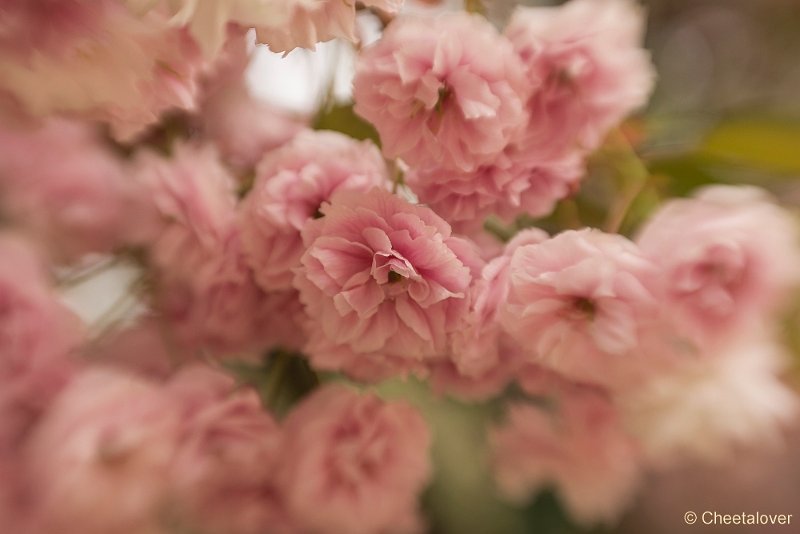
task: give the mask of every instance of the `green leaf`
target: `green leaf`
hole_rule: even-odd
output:
[[[378,133],[372,125],[362,119],[354,112],[352,104],[342,105],[338,104],[320,111],[313,124],[314,129],[319,130],[330,130],[340,132],[359,140],[369,139],[373,141],[376,145],[380,146],[380,141]]]
[[[711,131],[700,148],[699,153],[703,156],[730,163],[764,170],[775,173],[800,173],[800,122],[762,117],[741,117],[724,121]]]

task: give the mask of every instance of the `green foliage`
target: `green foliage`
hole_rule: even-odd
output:
[[[356,115],[351,104],[336,104],[320,111],[313,124],[313,128],[317,130],[330,130],[340,132],[359,140],[369,139],[373,141],[376,145],[380,146],[380,140],[377,132],[373,126]]]
[[[316,373],[310,368],[305,358],[300,354],[279,348],[270,351],[264,358],[263,362],[254,364],[245,362],[227,362],[225,366],[241,383],[249,385],[256,389],[261,397],[263,404],[273,413],[280,417],[284,415],[299,401],[319,385],[320,380]]]

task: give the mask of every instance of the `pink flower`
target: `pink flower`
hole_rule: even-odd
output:
[[[141,220],[142,198],[127,176],[123,162],[114,156],[92,129],[80,123],[52,118],[39,127],[0,130],[0,188],[3,197],[2,208],[6,216],[39,238],[58,260],[74,260],[89,252],[107,252],[114,248],[137,241],[142,237],[140,228],[147,223]]]
[[[270,24],[285,24],[290,16],[293,4],[307,4],[314,0],[129,0],[123,0],[136,13],[143,13],[155,7],[167,14],[171,25],[179,27],[185,26],[202,50],[207,58],[215,57],[224,45],[227,29],[233,25],[240,25],[249,28]]]
[[[627,426],[641,443],[649,461],[658,467],[672,468],[678,463],[694,459],[706,462],[721,462],[739,457],[737,453],[751,449],[779,448],[784,445],[784,430],[797,421],[800,405],[796,392],[782,382],[779,377],[787,361],[780,347],[770,340],[736,341],[700,358],[684,361],[682,366],[653,380],[642,387],[629,390],[620,400]]]
[[[190,529],[196,528],[208,533],[229,534],[256,534],[287,531],[288,523],[272,478],[278,459],[281,433],[275,420],[262,408],[260,399],[254,390],[236,390],[236,384],[230,377],[208,368],[197,366],[184,369],[166,386],[169,393],[175,396],[183,410],[177,454],[171,464],[168,476],[173,503],[173,513],[180,524]]]
[[[505,31],[524,65],[528,83],[534,89],[527,106],[531,118],[522,144],[531,155],[548,158],[578,147],[590,151],[598,147],[607,132],[633,111],[646,103],[654,83],[654,71],[647,52],[642,48],[644,17],[642,10],[631,0],[572,0],[561,7],[519,7],[514,13]]]
[[[305,250],[300,232],[308,221],[319,216],[319,207],[337,191],[346,190],[365,192],[374,187],[388,186],[389,180],[386,166],[377,148],[368,141],[358,142],[339,133],[306,131],[300,134],[288,145],[266,156],[257,169],[255,185],[241,206],[243,236],[249,262],[253,269],[258,283],[265,289],[291,289],[292,269],[298,266]]]
[[[559,160],[538,164],[529,163],[515,150],[508,150],[492,164],[483,165],[473,172],[448,171],[435,168],[423,170],[412,170],[406,177],[407,182],[419,197],[420,201],[429,205],[444,218],[466,232],[482,225],[486,216],[495,215],[506,221],[510,221],[520,214],[527,214],[534,217],[542,217],[550,214],[558,201],[568,196],[576,190],[585,169],[581,157],[574,152]]]
[[[19,46],[2,46],[6,40],[0,37],[0,92],[10,93],[29,114],[39,116],[60,113],[100,120],[109,124],[117,137],[128,141],[158,119],[164,112],[174,109],[193,109],[197,90],[196,78],[203,63],[196,46],[184,32],[168,27],[166,18],[156,11],[140,17],[131,13],[119,3],[111,0],[91,2],[36,0],[21,2],[14,0],[7,19],[11,22],[4,32],[15,35],[43,36],[41,40],[25,38]]]
[[[204,102],[200,119],[203,135],[213,141],[226,161],[236,168],[246,170],[254,167],[264,155],[289,141],[304,128],[304,121],[253,97],[243,85],[234,85],[221,89]]]
[[[363,379],[372,380],[422,368],[427,361],[447,354],[449,337],[457,329],[468,304],[466,297],[471,278],[469,267],[457,255],[464,247],[461,241],[451,237],[449,226],[428,208],[410,204],[386,191],[375,189],[367,193],[341,192],[320,209],[323,217],[308,223],[302,233],[307,248],[294,281],[310,320],[310,342],[307,348],[313,365],[323,369],[340,369]]]
[[[82,341],[83,333],[79,321],[60,301],[50,286],[41,258],[28,243],[10,234],[0,234],[0,338],[0,458],[15,449],[51,402],[72,376],[74,364],[69,357]]]
[[[658,297],[655,266],[644,257],[635,245],[623,237],[588,229],[580,231],[568,231],[542,243],[522,246],[516,249],[511,260],[508,297],[500,312],[504,329],[526,349],[532,361],[558,372],[573,380],[610,386],[631,380],[653,359],[651,343],[660,349],[661,340],[653,341],[658,331]]]
[[[522,231],[507,244],[503,252],[484,267],[479,277],[475,279],[469,293],[470,306],[468,313],[463,316],[462,324],[452,336],[452,347],[449,360],[435,366],[431,378],[433,388],[466,399],[484,399],[501,392],[514,377],[523,364],[522,347],[501,330],[497,313],[508,296],[509,269],[513,252],[522,245],[541,243],[548,238],[546,233],[538,229],[528,229]]]
[[[141,376],[157,379],[164,379],[172,374],[176,365],[183,362],[184,356],[183,351],[168,342],[168,332],[159,318],[145,315],[140,320],[126,328],[116,330],[108,335],[101,336],[93,341],[90,356],[98,361],[102,361],[104,365],[117,367]]]
[[[673,200],[660,209],[640,232],[637,241],[645,254],[659,263],[663,272],[669,314],[678,324],[684,334],[699,343],[727,342],[731,336],[742,337],[759,330],[774,319],[774,314],[800,279],[800,255],[797,225],[792,216],[775,205],[763,191],[752,187],[715,186],[701,190],[694,198]]]
[[[173,342],[192,351],[209,350],[220,356],[261,347],[267,343],[265,327],[274,306],[256,285],[251,271],[245,260],[237,218],[232,178],[222,166],[212,149],[188,146],[178,146],[172,159],[168,161],[147,153],[140,157],[138,178],[152,193],[155,206],[164,219],[164,228],[153,245],[150,256],[156,277],[154,301],[156,309],[172,328]]]
[[[631,502],[640,477],[640,463],[638,451],[632,439],[623,432],[617,412],[606,395],[593,389],[576,386],[566,386],[549,398],[550,404],[517,403],[510,406],[504,424],[492,430],[490,437],[498,486],[510,500],[523,501],[543,490],[552,488],[573,519],[581,524],[612,523]]]
[[[298,47],[314,50],[317,43],[339,38],[352,42],[357,42],[356,25],[356,2],[349,0],[287,0],[288,21],[277,21],[271,24],[264,24],[257,28],[258,41],[267,44],[273,52],[288,52]],[[378,8],[390,14],[398,13],[404,0],[368,0],[363,2],[365,6]]]
[[[417,501],[430,476],[428,450],[430,443],[429,432],[422,417],[406,403],[385,403],[372,394],[360,395],[342,386],[331,385],[315,392],[292,411],[284,422],[284,438],[277,480],[293,518],[302,531],[329,533],[347,532],[357,534],[416,531],[418,526]]]
[[[168,159],[149,151],[139,151],[135,157],[135,178],[148,193],[153,210],[153,217],[160,220],[160,226],[151,237],[164,242],[172,242],[174,246],[164,251],[164,261],[174,254],[181,256],[184,251],[179,249],[194,249],[197,244],[208,250],[216,249],[230,234],[236,223],[236,204],[235,181],[219,160],[217,152],[210,146],[184,144],[176,147],[172,156]]]
[[[384,152],[389,158],[400,157],[412,166],[420,168],[439,168],[455,171],[470,172],[493,162],[528,120],[524,105],[528,94],[523,75],[523,67],[506,40],[499,35],[484,17],[462,13],[449,13],[434,19],[408,17],[399,19],[391,24],[377,43],[363,50],[357,65],[354,86],[355,111],[376,126],[380,135]]]
[[[178,419],[176,411],[170,408],[162,391],[150,383],[132,376],[101,369],[91,369],[78,376],[54,403],[32,437],[28,451],[27,464],[37,499],[37,532],[57,532],[67,534],[104,534],[110,532],[157,534],[164,532],[159,524],[158,514],[166,500],[166,474],[174,454]]]

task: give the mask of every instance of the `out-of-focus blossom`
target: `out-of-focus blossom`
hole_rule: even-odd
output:
[[[171,327],[172,342],[193,350],[210,350],[219,355],[246,350],[260,344],[269,306],[263,306],[266,297],[257,287],[243,254],[235,207],[236,200],[233,188],[233,179],[221,165],[214,149],[186,145],[178,147],[170,160],[151,154],[140,155],[138,177],[152,191],[154,204],[163,218],[165,226],[153,244],[149,255],[156,274],[155,303],[157,310]]]
[[[279,147],[290,140],[305,127],[304,121],[253,97],[242,83],[220,89],[203,103],[200,117],[202,133],[214,142],[223,157],[235,168],[245,170],[253,168],[266,153]]]
[[[57,532],[67,534],[106,534],[111,531],[141,534],[160,534],[167,531],[160,525],[159,512],[165,503],[166,477],[175,449],[178,418],[161,389],[146,381],[133,376],[102,369],[90,369],[77,376],[54,403],[32,437],[28,447],[26,462],[36,498],[36,532]]]
[[[690,339],[698,343],[728,343],[731,337],[744,337],[753,332],[758,333],[770,322],[800,279],[800,240],[796,223],[790,215],[774,204],[764,191],[753,187],[714,186],[703,189],[693,199],[676,199],[663,206],[649,221],[639,234],[637,241],[644,253],[658,263],[663,273],[669,315]]]
[[[507,298],[511,258],[515,250],[523,245],[540,243],[548,239],[547,233],[538,229],[528,229],[522,231],[509,242],[501,254],[486,265],[469,290],[470,307],[468,313],[464,315],[461,327],[452,335],[452,347],[448,361],[435,365],[431,378],[434,389],[468,399],[482,399],[497,394],[513,379],[523,363],[522,347],[501,330],[498,318],[499,309]]]
[[[290,289],[293,275],[292,269],[298,266],[304,249],[301,231],[308,221],[320,216],[320,208],[335,192],[346,190],[365,192],[375,187],[388,187],[389,181],[386,166],[377,148],[368,141],[359,142],[335,132],[307,132],[300,133],[288,146],[270,154],[258,165],[255,184],[241,206],[242,230],[248,259],[258,282],[265,289]]]
[[[535,217],[542,217],[550,214],[558,201],[570,195],[576,189],[585,169],[581,158],[575,151],[560,159],[535,165],[523,159],[516,149],[509,149],[493,163],[481,166],[473,172],[448,171],[435,168],[424,170],[412,170],[407,176],[407,181],[422,202],[426,203],[457,228],[468,231],[481,225],[487,216],[495,215],[508,222],[523,213]]]
[[[288,52],[298,47],[314,50],[316,44],[338,38],[354,42],[359,41],[356,31],[356,2],[352,0],[285,0],[288,13],[288,20],[262,25],[257,29],[258,42],[266,43],[273,52]],[[377,8],[389,14],[397,13],[402,6],[404,0],[367,0],[362,3],[368,7]]]
[[[734,458],[733,454],[747,447],[773,447],[782,443],[782,428],[797,420],[800,404],[795,393],[777,378],[785,362],[779,348],[770,341],[760,340],[731,344],[703,357],[686,362],[681,367],[626,393],[621,400],[627,425],[641,443],[651,462],[664,468],[692,458],[708,462],[719,462]]]
[[[542,490],[553,489],[561,502],[577,522],[588,524],[614,521],[631,502],[640,477],[640,456],[634,441],[623,430],[616,409],[604,393],[589,388],[574,385],[564,387],[554,396],[546,399],[541,403],[515,403],[509,407],[506,419],[502,425],[493,429],[490,436],[494,460],[495,475],[499,488],[509,499],[523,502]]]
[[[42,256],[27,242],[14,234],[0,233],[0,350],[0,529],[4,532],[27,532],[27,523],[30,518],[30,494],[29,481],[20,461],[22,450],[33,429],[55,398],[72,377],[77,365],[70,357],[83,339],[83,332],[79,320],[57,300],[57,296],[50,286]]]
[[[224,45],[229,23],[233,23],[248,28],[270,25],[281,25],[286,23],[296,5],[312,4],[313,0],[124,0],[135,13],[144,13],[157,6],[170,17],[170,24],[179,27],[187,27],[189,31],[207,57],[214,57]]]
[[[648,54],[643,47],[644,17],[642,9],[631,0],[573,0],[559,7],[519,7],[514,13],[505,31],[524,64],[528,83],[533,89],[527,108],[531,116],[522,145],[531,157],[548,158],[576,148],[591,150],[597,148],[608,131],[633,111],[646,103],[654,84],[654,71]]]
[[[467,172],[474,171],[482,165],[492,164],[528,120],[524,107],[528,92],[523,73],[524,68],[508,43],[483,17],[461,13],[449,13],[436,18],[401,18],[391,24],[377,43],[363,50],[357,64],[354,85],[355,111],[376,126],[380,135],[384,152],[390,158],[401,157],[412,166],[420,168],[437,168]]]
[[[14,0],[9,7],[4,3],[3,26],[0,38],[0,91],[8,93],[31,115],[40,116],[56,113],[76,115],[109,123],[116,137],[129,141],[170,109],[194,109],[197,89],[196,78],[202,66],[202,59],[192,40],[180,30],[169,28],[161,12],[152,12],[142,17],[135,16],[122,4],[112,0],[82,1]],[[14,36],[27,36],[15,43]]]
[[[134,163],[135,178],[149,194],[153,208],[151,216],[160,223],[151,237],[173,245],[165,248],[163,262],[167,262],[170,255],[185,259],[185,253],[199,247],[214,251],[230,235],[236,219],[235,180],[222,165],[215,150],[211,146],[177,145],[172,156],[167,158],[150,151],[143,151],[137,154]]]
[[[90,354],[92,361],[110,367],[119,367],[145,377],[156,379],[166,379],[174,370],[175,366],[184,360],[183,351],[179,347],[170,345],[166,328],[157,318],[145,316],[130,326],[112,332],[107,335],[98,337],[94,342]]]
[[[91,127],[81,123],[51,118],[41,126],[13,129],[0,129],[0,209],[6,217],[39,238],[57,260],[73,260],[88,252],[108,252],[114,248],[139,241],[148,222],[141,219],[147,214],[140,192],[125,174],[125,165],[102,142]]]
[[[614,386],[618,386],[636,377],[654,356],[652,351],[660,347],[649,346],[658,330],[658,297],[655,266],[639,251],[638,247],[623,237],[588,229],[579,231],[568,231],[542,243],[520,246],[513,254],[510,267],[508,297],[501,309],[501,319],[504,329],[526,348],[532,361],[558,372],[575,381]]]
[[[385,402],[371,394],[361,395],[342,386],[332,385],[319,390],[306,399],[291,412],[284,423],[284,437],[277,480],[293,518],[303,532],[367,534],[385,532],[409,532],[419,530],[418,499],[430,476],[428,450],[430,442],[429,432],[423,419],[411,406],[398,402]]]
[[[177,522],[185,527],[212,534],[256,534],[288,531],[288,523],[273,478],[280,445],[281,432],[272,416],[263,409],[255,390],[236,390],[236,383],[226,374],[199,366],[184,369],[167,386],[167,391],[177,399],[182,411],[178,448],[169,473],[172,514]]]
[[[445,356],[448,350],[449,338],[458,326],[468,306],[467,291],[472,278],[469,269],[450,246],[451,241],[459,251],[463,244],[451,236],[450,227],[429,208],[411,204],[384,190],[374,189],[367,193],[344,191],[334,196],[330,204],[323,205],[320,219],[309,221],[302,234],[307,248],[294,281],[310,319],[311,339],[307,348],[313,365],[322,369],[339,369],[363,379],[374,380],[420,368],[427,361]]]
[[[77,318],[58,300],[48,281],[41,258],[28,243],[16,236],[4,233],[0,237],[0,341],[0,458],[12,453],[61,389],[70,379],[75,366],[68,356],[82,341],[83,330]]]

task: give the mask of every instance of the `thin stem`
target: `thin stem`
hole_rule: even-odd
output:
[[[282,350],[275,353],[273,356],[275,360],[269,369],[269,372],[262,391],[263,397],[267,406],[271,407],[275,404],[280,394],[280,387],[282,383],[292,355]]]
[[[58,287],[62,289],[67,289],[77,286],[99,274],[104,272],[119,264],[121,260],[120,256],[115,256],[110,258],[106,258],[96,262],[83,268],[77,268],[66,274],[62,279],[58,281]]]
[[[635,201],[650,182],[651,174],[627,139],[618,129],[611,134],[610,139],[619,150],[619,155],[623,157],[618,163],[618,169],[621,174],[630,181],[622,195],[610,211],[604,228],[606,232],[615,233],[619,231]]]

